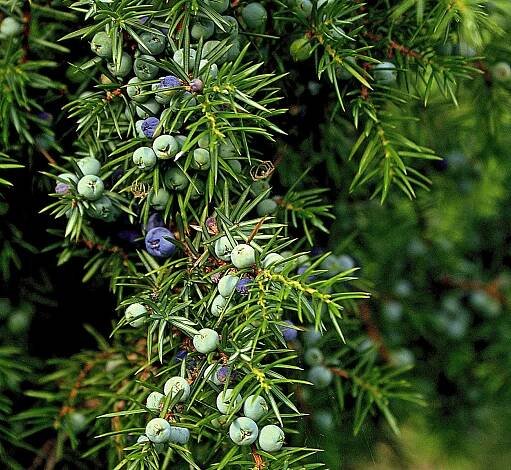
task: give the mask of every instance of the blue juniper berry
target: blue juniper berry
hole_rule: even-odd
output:
[[[155,227],[146,234],[145,240],[145,244],[147,252],[152,255],[159,258],[168,258],[174,253],[177,246],[168,239],[174,239],[172,232],[166,228],[162,227]]]
[[[145,119],[144,119],[141,125],[142,132],[143,132],[146,137],[151,138],[153,137],[157,127],[159,123],[160,122],[158,118],[154,117],[149,117]]]

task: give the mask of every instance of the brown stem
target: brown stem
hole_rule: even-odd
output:
[[[366,327],[369,338],[378,346],[378,351],[383,359],[387,362],[390,362],[390,354],[383,340],[383,338],[379,330],[372,317],[371,311],[368,302],[363,302],[360,307],[360,317]]]

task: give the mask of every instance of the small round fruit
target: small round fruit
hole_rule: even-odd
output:
[[[147,319],[147,314],[148,312],[145,306],[139,303],[133,303],[126,308],[125,313],[125,318],[127,322],[133,327],[139,327],[144,324]]]
[[[234,145],[229,141],[228,141],[221,143],[219,146],[218,152],[219,156],[225,159],[229,159],[231,158],[238,157],[239,156]]]
[[[149,170],[153,168],[156,164],[157,159],[155,153],[152,148],[148,147],[141,147],[136,149],[134,153],[132,158],[135,165],[140,169],[145,170]]]
[[[261,430],[259,436],[259,445],[261,449],[267,452],[274,452],[279,451],[282,447],[284,443],[285,437],[283,430],[279,427],[275,425],[265,425]]]
[[[217,25],[217,33],[220,37],[231,36],[233,37],[238,35],[239,27],[238,21],[232,16],[222,16],[222,18],[228,25],[222,24],[222,30]]]
[[[73,432],[77,434],[85,430],[87,426],[87,419],[82,413],[76,412],[72,412],[67,415],[67,421],[69,425]]]
[[[263,268],[267,269],[271,267],[273,267],[274,271],[278,272],[283,270],[285,266],[284,264],[285,258],[279,254],[277,253],[269,253],[269,254],[265,256],[261,263],[263,267]]]
[[[290,326],[281,326],[280,328],[283,336],[286,341],[292,341],[296,340],[298,335],[298,331],[294,326],[293,322],[287,320],[284,322]]]
[[[217,349],[219,345],[219,336],[217,332],[211,329],[207,328],[202,328],[193,338],[193,344],[196,350],[201,353],[206,354],[211,352]]]
[[[160,188],[156,191],[151,193],[150,203],[152,207],[153,207],[157,210],[164,210],[170,198],[169,192],[164,188]]]
[[[147,118],[156,116],[159,113],[161,106],[154,98],[150,98],[149,100],[143,103],[136,104],[136,112],[138,116],[142,119],[147,119]]]
[[[213,383],[218,386],[222,384],[222,383],[219,379],[217,374],[220,367],[218,364],[210,364],[206,369],[204,373],[204,377],[206,377],[208,381],[212,382]]]
[[[0,34],[6,37],[16,36],[22,32],[23,28],[22,24],[18,22],[15,18],[11,17],[5,17],[0,25]]]
[[[205,185],[203,181],[196,178],[194,178],[191,183],[190,186],[190,193],[191,191],[190,198],[192,200],[196,200],[203,196],[205,192]]]
[[[141,131],[143,135],[144,136],[148,138],[153,138],[157,132],[158,134],[159,132],[158,127],[160,122],[158,118],[151,116],[141,121],[140,128]]]
[[[138,47],[141,52],[145,54],[156,55],[160,54],[164,51],[166,43],[165,35],[151,32],[145,32],[140,35],[141,43],[143,44],[139,44]]]
[[[231,253],[235,245],[233,244],[227,236],[223,236],[216,241],[214,247],[214,251],[216,256],[220,259],[224,261],[230,261],[231,257]]]
[[[312,346],[316,344],[321,340],[322,336],[320,332],[313,329],[308,329],[310,330],[305,331],[303,337],[304,335],[304,341],[308,346]]]
[[[221,295],[219,295],[214,298],[210,308],[210,311],[213,316],[220,316],[228,306],[228,302],[226,298]]]
[[[211,40],[204,43],[202,50],[201,57],[204,58],[208,57],[209,54],[219,46],[220,42],[220,41],[215,40]]]
[[[209,151],[203,148],[195,149],[193,153],[192,166],[195,169],[202,170],[206,170],[210,168],[210,156]]]
[[[305,363],[309,365],[310,366],[315,366],[320,365],[323,361],[324,357],[323,354],[319,348],[313,347],[311,348],[306,350],[304,356]]]
[[[272,199],[264,199],[257,205],[256,209],[257,213],[260,217],[266,216],[272,214],[276,211],[277,207],[277,203]]]
[[[306,38],[298,38],[291,43],[290,48],[290,52],[291,56],[295,62],[305,61],[309,58],[312,52],[312,47],[309,40]]]
[[[228,165],[232,170],[235,174],[240,174],[242,170],[242,166],[239,160],[234,159],[230,159],[226,161]]]
[[[231,262],[239,269],[247,268],[255,264],[255,250],[250,245],[244,244],[239,244],[232,250],[231,257]]]
[[[133,61],[130,55],[125,52],[123,52],[121,56],[121,60],[116,64],[112,62],[108,62],[107,68],[111,74],[117,77],[121,77],[121,78],[125,77],[130,73],[132,69]]]
[[[167,380],[164,386],[164,393],[166,396],[171,395],[172,400],[180,394],[178,401],[183,402],[187,400],[191,393],[190,386],[186,379],[179,376],[174,376]]]
[[[232,441],[236,444],[241,446],[253,444],[257,439],[259,430],[256,423],[251,419],[247,417],[239,417],[232,422],[229,428],[229,435]]]
[[[128,96],[133,100],[137,102],[142,103],[150,99],[148,94],[143,95],[144,91],[140,83],[144,81],[137,77],[133,77],[128,81],[128,85],[126,89]]]
[[[156,138],[153,143],[153,148],[154,152],[159,159],[168,159],[172,158],[176,155],[179,150],[179,146],[178,143],[174,137],[169,135],[164,134]]]
[[[270,187],[269,183],[265,180],[257,180],[252,183],[250,187],[251,188],[251,192],[256,196],[268,190]]]
[[[191,31],[191,35],[194,39],[199,40],[202,38],[204,41],[210,38],[214,34],[215,26],[212,21],[205,18],[201,18],[195,22],[192,27]]]
[[[77,188],[79,194],[86,199],[90,201],[95,201],[99,199],[103,194],[104,190],[104,185],[102,180],[98,176],[94,175],[85,175],[78,181]]]
[[[326,388],[331,383],[333,376],[332,372],[326,367],[321,365],[313,366],[309,371],[308,376],[308,380],[313,383],[316,387],[321,388]]]
[[[206,2],[205,2],[208,6],[214,10],[219,13],[222,13],[228,9],[230,4],[229,0],[206,0]]]
[[[268,405],[265,399],[262,396],[252,395],[245,400],[243,407],[243,412],[245,416],[255,421],[257,421],[263,417],[267,413],[269,409]]]
[[[169,168],[166,172],[164,176],[164,182],[167,187],[177,191],[181,191],[187,188],[189,181],[185,173],[181,169],[177,167],[172,167],[174,168]]]
[[[94,53],[100,57],[105,58],[111,58],[112,54],[112,41],[109,35],[105,31],[101,31],[96,33],[93,38],[91,42],[91,49]]]
[[[149,55],[139,55],[135,60],[133,69],[137,77],[142,80],[149,80],[154,78],[158,75],[159,69],[158,65],[155,64],[155,58]]]
[[[236,287],[236,291],[242,295],[248,295],[248,294],[250,290],[250,285],[252,282],[252,278],[245,277],[247,278],[243,278],[237,283]]]
[[[235,290],[235,288],[240,278],[236,276],[232,275],[224,275],[220,280],[218,284],[218,291],[221,296],[226,298],[230,297]]]
[[[170,433],[170,439],[169,437],[170,442],[176,443],[177,444],[184,445],[188,442],[190,437],[190,433],[189,429],[181,427],[175,426],[171,426]]]
[[[173,60],[179,65],[184,68],[185,55],[183,49],[179,49],[177,50],[176,50],[173,56]],[[195,65],[196,56],[196,52],[195,50],[190,48],[188,54],[189,68],[193,68]]]
[[[374,79],[377,83],[387,85],[391,84],[395,82],[397,78],[397,72],[396,67],[393,63],[389,62],[384,62],[374,66],[373,73]]]
[[[84,158],[77,160],[77,165],[83,174],[84,175],[94,175],[98,176],[100,172],[101,167],[101,163],[96,158],[92,157],[84,157]]]
[[[175,238],[171,231],[164,227],[156,227],[147,232],[145,239],[145,245],[147,252],[153,256],[160,258],[167,258],[173,255],[176,249],[176,245],[171,241]]]
[[[239,394],[234,395],[234,389],[229,388],[219,393],[216,400],[217,409],[223,414],[226,414],[231,412],[238,408],[241,403],[242,399]]]
[[[511,80],[511,66],[506,62],[501,61],[495,64],[491,69],[491,74],[494,80],[501,82],[505,82]]]
[[[148,442],[150,442],[146,435],[144,434],[145,435],[140,435],[137,440],[137,444],[144,444]]]
[[[263,5],[257,2],[252,2],[245,6],[242,10],[242,16],[249,29],[256,30],[261,29],[266,24],[267,18],[267,12]]]
[[[309,0],[297,0],[296,5],[299,11],[300,10],[307,18],[311,15],[313,7],[312,2]]]
[[[165,398],[165,395],[159,392],[153,391],[148,396],[146,400],[146,407],[151,410],[155,411],[159,411]]]
[[[145,433],[148,439],[152,442],[157,444],[167,442],[170,438],[170,431],[171,427],[169,423],[165,419],[161,418],[154,418],[146,425]]]

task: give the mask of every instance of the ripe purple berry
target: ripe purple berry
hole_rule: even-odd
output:
[[[294,327],[294,325],[291,321],[287,320],[284,322],[291,326],[285,327],[281,326],[280,328],[283,336],[286,341],[292,341],[296,340],[298,333],[298,332]]]
[[[204,86],[204,83],[198,78],[194,78],[190,83],[190,90],[195,93],[199,93],[203,90]]]
[[[149,117],[145,119],[144,119],[141,125],[141,129],[143,133],[146,137],[151,138],[154,136],[156,129],[159,123],[159,119],[155,117]]]
[[[168,239],[174,239],[172,232],[166,228],[162,227],[155,227],[146,234],[145,240],[145,244],[147,252],[152,255],[159,258],[168,258],[174,253],[177,246]]]
[[[249,292],[252,279],[247,277],[239,280],[236,286],[236,291],[241,294],[246,296]]]

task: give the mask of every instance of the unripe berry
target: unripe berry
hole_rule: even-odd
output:
[[[216,400],[217,409],[223,414],[231,413],[238,408],[241,403],[242,399],[239,394],[234,395],[234,389],[229,388],[219,393]]]
[[[170,194],[168,192],[165,188],[158,188],[157,192],[151,192],[150,202],[151,206],[158,210],[164,210],[170,198]]]
[[[161,107],[159,103],[151,97],[149,100],[143,103],[136,104],[136,113],[141,119],[145,119],[152,116],[156,116],[159,112]]]
[[[111,74],[117,77],[121,77],[121,78],[125,77],[130,73],[132,69],[133,61],[130,55],[125,52],[123,52],[121,56],[121,60],[116,64],[112,62],[108,62],[107,68]]]
[[[277,207],[277,203],[272,199],[264,199],[257,205],[256,209],[257,213],[260,217],[266,216],[272,214],[276,211]]]
[[[160,54],[164,51],[166,43],[165,35],[151,32],[145,32],[140,35],[141,42],[138,46],[139,50],[144,54],[156,55]]]
[[[235,290],[237,284],[240,278],[236,276],[232,275],[224,275],[220,280],[218,284],[218,291],[220,295],[226,298],[230,297]]]
[[[311,15],[313,7],[312,2],[309,0],[297,0],[296,3],[297,9],[303,13],[307,18]]]
[[[210,38],[214,34],[215,26],[212,21],[205,18],[199,18],[193,25],[191,31],[191,35],[194,39],[198,40],[202,38],[204,41]]]
[[[91,204],[90,213],[91,216],[104,221],[108,222],[112,222],[117,217],[118,213],[118,209],[113,205],[111,199],[105,196],[103,196],[96,201]]]
[[[391,300],[383,304],[383,315],[385,319],[392,322],[400,320],[402,316],[403,312],[403,308],[402,304],[396,301]]]
[[[331,383],[333,376],[332,372],[327,368],[321,365],[313,366],[309,371],[308,376],[308,380],[313,383],[316,387],[321,388],[326,388]]]
[[[214,247],[215,255],[220,259],[226,261],[230,261],[231,257],[231,253],[235,245],[234,245],[227,236],[223,236],[216,240]]]
[[[242,16],[249,29],[256,30],[262,29],[265,25],[267,20],[267,14],[266,10],[263,5],[257,2],[253,2],[243,7],[242,12]]]
[[[174,240],[174,236],[171,231],[164,227],[156,227],[147,232],[145,239],[145,246],[148,253],[159,258],[168,258],[176,251],[176,245],[170,240]]]
[[[94,53],[100,57],[105,58],[111,58],[112,54],[112,41],[109,35],[105,31],[101,31],[96,33],[93,38],[91,42],[91,49]]]
[[[84,158],[77,160],[77,165],[83,174],[84,175],[94,175],[98,176],[100,172],[101,167],[101,163],[96,158],[92,157],[84,157]]]
[[[221,295],[219,295],[214,298],[210,308],[210,311],[213,316],[220,316],[228,306],[228,300],[224,297]]]
[[[203,148],[199,148],[194,150],[193,154],[192,163],[192,168],[200,170],[206,170],[210,168],[210,156],[209,151]]]
[[[324,357],[320,349],[313,347],[314,348],[307,349],[305,352],[304,357],[305,363],[309,365],[310,366],[315,366],[320,365],[323,361]]]
[[[185,190],[189,183],[189,181],[185,173],[181,169],[177,167],[172,167],[174,168],[169,168],[166,172],[164,176],[164,182],[167,187],[174,190],[179,191]]]
[[[231,257],[231,263],[239,269],[247,268],[255,264],[255,250],[250,245],[244,244],[239,244],[232,250]]]
[[[190,193],[191,191],[190,199],[192,200],[196,200],[205,194],[205,185],[203,181],[196,178],[194,178],[191,183],[190,186]]]
[[[252,183],[250,189],[251,187],[251,192],[256,196],[257,196],[270,188],[270,187],[269,183],[265,180],[257,180]]]
[[[265,425],[261,430],[259,436],[259,445],[261,449],[267,452],[274,452],[278,451],[282,448],[285,439],[285,435],[283,431],[280,427],[273,425]]]
[[[183,49],[179,49],[177,50],[176,50],[173,56],[173,60],[179,65],[184,68],[184,59],[185,55]],[[189,67],[190,69],[194,67],[195,66],[196,54],[196,50],[195,50],[191,48],[190,47],[188,55]]]
[[[0,25],[0,34],[6,37],[16,36],[22,32],[23,27],[15,18],[11,17],[5,17],[2,21]]]
[[[387,85],[391,84],[395,82],[397,78],[397,74],[396,67],[393,63],[389,62],[385,62],[378,64],[373,67],[373,75],[374,79],[377,83]]]
[[[149,170],[153,168],[156,164],[157,159],[155,153],[152,148],[148,147],[140,147],[134,151],[132,159],[134,164],[140,169],[145,170],[145,169]]]
[[[219,336],[217,332],[211,329],[207,328],[202,328],[193,338],[193,344],[196,350],[201,353],[206,354],[216,350],[219,345]]]
[[[77,188],[79,194],[86,199],[90,201],[95,201],[99,199],[103,194],[104,190],[104,185],[102,180],[98,176],[94,175],[85,175],[78,181]]]
[[[238,57],[240,53],[241,49],[240,42],[238,39],[233,39],[230,43],[229,48],[223,57],[223,61],[221,62],[230,62],[235,61]],[[220,63],[220,60],[217,61]]]
[[[172,426],[171,425],[169,441],[177,444],[184,445],[188,442],[190,437],[190,433],[189,429],[181,427],[176,426]]]
[[[148,312],[145,306],[139,303],[133,303],[126,308],[125,313],[125,318],[127,322],[133,327],[139,327],[144,324],[147,319],[147,314]]]
[[[265,256],[261,263],[263,268],[267,269],[272,267],[274,271],[279,272],[283,270],[285,266],[285,258],[277,253],[270,253]]]
[[[257,421],[263,417],[267,413],[269,409],[268,405],[265,399],[262,396],[252,395],[245,400],[243,408],[243,412],[246,417],[250,418],[255,421]]]
[[[170,438],[170,430],[171,426],[165,419],[161,418],[154,418],[146,425],[145,433],[148,439],[152,442],[157,444],[167,442]]]
[[[318,343],[322,337],[321,333],[320,332],[313,329],[308,329],[310,330],[305,331],[303,336],[305,344],[309,346],[312,346]]]
[[[231,141],[221,142],[218,148],[218,152],[219,156],[225,159],[228,159],[240,156],[237,152],[235,146],[230,142]]]
[[[151,410],[155,411],[159,411],[160,410],[162,405],[165,398],[166,397],[162,393],[153,391],[148,396],[146,400],[146,407]]]
[[[85,430],[87,426],[87,420],[85,416],[81,413],[75,411],[67,414],[67,421],[69,425],[73,432],[77,434]]]
[[[217,48],[220,43],[221,42],[216,40],[212,40],[204,43],[202,50],[201,57],[204,58],[208,57],[208,56],[211,52]]]
[[[247,417],[239,417],[232,422],[229,428],[229,435],[232,441],[236,444],[241,446],[253,444],[257,439],[258,433],[259,431],[256,423],[251,419]]]
[[[228,9],[229,5],[229,0],[205,0],[206,5],[213,9],[214,10],[219,13],[222,13]]]
[[[135,59],[133,69],[136,76],[142,80],[149,80],[154,78],[158,75],[159,69],[158,65],[156,65],[156,59],[149,55],[141,55]]]
[[[491,68],[491,72],[492,76],[495,81],[504,82],[511,80],[511,66],[506,62],[498,62]]]
[[[232,16],[222,16],[223,20],[229,24],[226,25],[222,24],[222,30],[217,25],[217,32],[218,36],[222,37],[229,36],[238,36],[239,26],[238,21]]]
[[[239,160],[234,159],[230,159],[226,161],[228,165],[232,170],[235,174],[240,174],[242,170],[242,166]]]
[[[172,399],[176,398],[179,394],[178,402],[183,402],[187,400],[190,395],[190,386],[186,379],[179,376],[174,376],[167,380],[164,386],[164,392],[166,396],[170,395]]]
[[[140,84],[143,81],[137,77],[133,77],[128,81],[128,85],[126,89],[128,96],[133,100],[137,102],[142,103],[150,99],[148,94],[143,95],[144,90]]]
[[[305,61],[309,58],[312,52],[312,47],[309,40],[306,38],[298,38],[291,43],[290,48],[290,52],[291,56],[295,62]]]
[[[164,134],[156,138],[153,143],[153,148],[154,152],[159,159],[169,159],[175,157],[179,149],[178,143],[174,137],[169,135]]]

